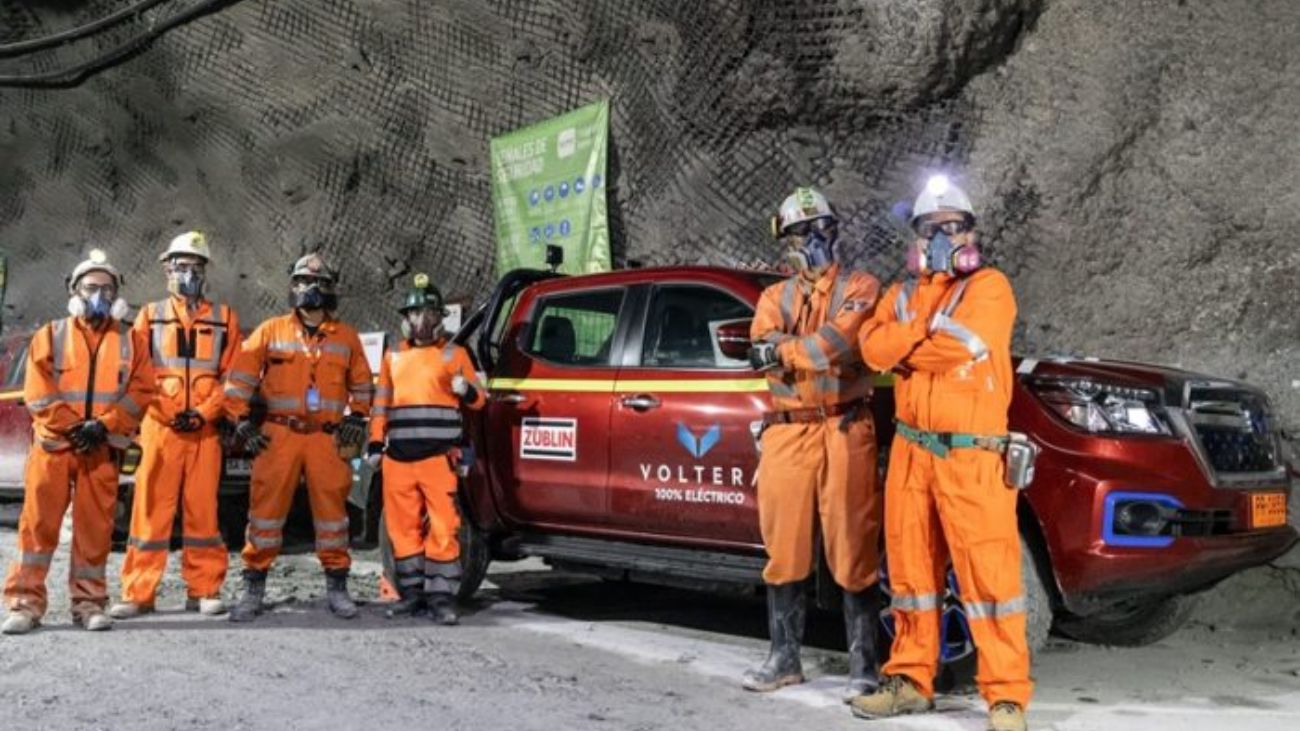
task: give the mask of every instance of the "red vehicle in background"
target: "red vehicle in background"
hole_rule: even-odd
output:
[[[477,459],[463,483],[465,595],[475,590],[490,560],[538,556],[559,565],[618,578],[714,586],[723,583],[759,585],[763,560],[754,485],[761,414],[770,407],[765,382],[746,362],[749,322],[762,289],[779,279],[773,274],[705,267],[675,267],[568,277],[526,269],[510,273],[456,336],[471,345],[492,391],[490,403],[468,429]],[[1112,644],[1142,644],[1166,636],[1185,620],[1194,594],[1241,570],[1267,562],[1290,548],[1298,536],[1286,523],[1290,483],[1268,397],[1247,384],[1170,368],[1112,361],[1020,358],[1010,423],[1041,447],[1035,479],[1019,504],[1032,643],[1040,644],[1051,627],[1076,639]],[[873,400],[883,455],[892,439],[892,391],[884,380]],[[818,570],[818,599],[830,605],[838,595],[824,570]],[[956,630],[963,624],[959,605],[952,603]]]

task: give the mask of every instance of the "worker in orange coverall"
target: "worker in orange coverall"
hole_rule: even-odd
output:
[[[981,263],[976,240],[974,209],[965,193],[942,176],[934,177],[917,199],[911,219],[917,236],[908,253],[908,267],[913,277],[890,288],[859,337],[863,358],[874,369],[896,372],[897,434],[892,445],[886,489],[885,533],[896,635],[880,689],[850,702],[855,715],[869,719],[931,710],[940,649],[940,625],[946,564],[950,557],[978,654],[977,684],[990,709],[989,729],[1015,731],[1026,728],[1024,713],[1032,692],[1016,510],[1017,491],[1005,484],[1002,452],[1007,448],[1009,407],[1014,383],[1009,349],[1017,307],[1006,275]]]
[[[486,390],[479,383],[467,350],[451,342],[443,328],[443,297],[424,274],[418,274],[400,309],[405,340],[382,360],[366,456],[376,466],[382,457],[384,516],[393,551],[399,600],[389,609],[389,616],[417,613],[426,603],[433,621],[449,626],[459,622],[454,606],[461,578],[460,551],[457,536],[461,520],[456,506],[457,480],[455,460],[463,433],[461,408],[480,409],[486,402]],[[422,527],[427,515],[428,529]]]
[[[122,278],[101,250],[92,250],[88,259],[77,265],[69,277],[69,317],[49,323],[35,333],[28,350],[23,397],[33,421],[34,441],[26,462],[24,501],[18,529],[18,555],[10,567],[3,591],[8,614],[0,629],[4,634],[26,634],[38,626],[47,608],[46,580],[65,513],[72,504],[72,540],[69,578],[73,620],[89,631],[110,630],[113,620],[103,611],[107,603],[106,564],[110,549],[119,478],[120,449],[124,449],[151,399],[154,385],[147,340],[134,333],[123,320],[130,306],[119,295]]]
[[[223,380],[239,348],[240,332],[237,316],[229,305],[215,303],[203,298],[206,270],[212,255],[205,235],[192,231],[175,237],[160,257],[171,297],[144,306],[137,318],[134,329],[149,341],[158,392],[141,427],[142,458],[136,476],[130,535],[122,573],[122,600],[108,611],[114,619],[129,619],[154,610],[155,596],[164,573],[177,506],[182,503],[182,575],[187,587],[186,609],[211,616],[227,612],[220,594],[228,566],[228,553],[219,531],[217,502],[223,454],[216,423],[224,414]]]
[[[351,468],[340,452],[358,452],[365,442],[366,420],[373,394],[371,375],[357,330],[335,318],[338,274],[315,252],[299,258],[290,269],[292,312],[263,322],[243,344],[226,384],[227,413],[238,420],[235,433],[254,457],[252,466],[249,521],[243,553],[243,589],[230,614],[231,621],[249,622],[263,611],[267,573],[282,547],[285,522],[301,477],[305,474],[315,533],[317,554],[326,575],[326,598],[329,611],[341,618],[356,617],[358,609],[348,593],[347,582],[351,563],[346,499],[351,486]],[[261,427],[249,418],[249,401],[259,388],[268,412]]]
[[[766,584],[771,650],[763,666],[745,673],[743,687],[760,692],[803,681],[800,653],[804,625],[808,577],[814,566],[814,529],[819,519],[825,555],[836,583],[843,589],[843,608],[850,662],[847,698],[876,686],[875,635],[879,605],[877,588],[881,502],[876,485],[877,453],[875,430],[869,404],[872,385],[855,343],[856,334],[871,312],[879,292],[879,281],[866,273],[850,271],[834,259],[838,230],[836,214],[824,196],[812,188],[799,188],[781,204],[772,232],[786,244],[787,258],[797,274],[764,290],[752,323],[750,360],[756,369],[766,373],[775,409],[764,417],[757,491],[762,536],[769,558],[762,576]]]

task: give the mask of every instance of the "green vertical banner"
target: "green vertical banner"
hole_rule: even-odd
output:
[[[564,262],[559,271],[572,274],[610,271],[611,261],[606,199],[606,158],[608,139],[609,105],[605,99],[552,119],[491,139],[490,149],[496,237],[498,275],[519,267],[544,268],[547,244],[560,245],[564,251]]]

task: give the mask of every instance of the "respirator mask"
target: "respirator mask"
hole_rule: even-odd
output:
[[[906,266],[909,273],[916,276],[933,273],[943,273],[959,276],[970,274],[982,267],[982,259],[978,248],[973,245],[956,245],[950,237],[973,230],[973,221],[947,221],[940,223],[923,223],[917,226],[917,235],[927,242],[924,247],[911,247],[908,251]]]
[[[337,296],[333,291],[333,284],[327,280],[309,277],[299,277],[292,281],[290,296],[291,306],[296,309],[311,310],[337,310]]]
[[[116,297],[116,285],[104,285],[86,284],[75,288],[68,302],[68,311],[70,315],[97,323],[109,317],[120,320],[128,314],[129,306],[125,300]]]
[[[403,336],[408,339],[423,343],[434,342],[441,338],[445,332],[442,315],[431,308],[423,308],[414,310],[409,310],[403,314],[403,319],[400,325]]]
[[[791,224],[782,232],[782,237],[788,240],[795,239],[797,243],[791,243],[786,253],[786,258],[789,265],[797,271],[820,270],[834,262],[834,247],[837,237],[836,223],[832,219],[823,218]]]
[[[168,292],[189,299],[196,299],[202,295],[205,283],[205,267],[201,264],[175,262],[168,265],[167,269],[168,283]]]

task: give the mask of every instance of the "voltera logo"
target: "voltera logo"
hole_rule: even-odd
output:
[[[677,423],[677,439],[685,447],[688,452],[698,459],[702,458],[720,441],[720,425],[715,424],[709,427],[702,436],[697,437],[685,424]]]

